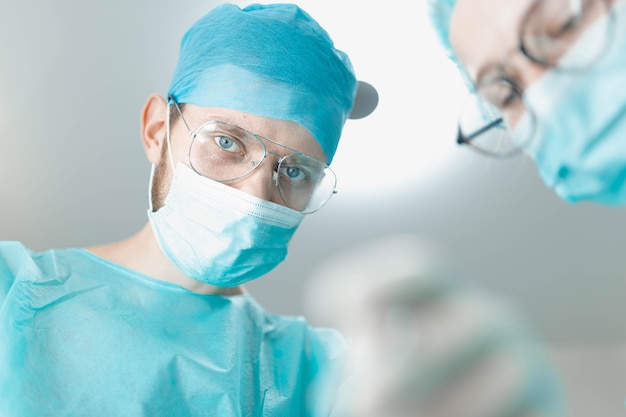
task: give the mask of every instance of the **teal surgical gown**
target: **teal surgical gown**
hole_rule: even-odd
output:
[[[81,249],[53,250],[37,253],[16,242],[0,242],[0,416],[54,417],[195,416],[323,416],[331,414],[333,393],[337,390],[347,350],[344,340],[333,330],[312,328],[301,317],[287,317],[268,313],[248,295],[225,297],[192,293],[180,287],[156,280],[107,261]]]

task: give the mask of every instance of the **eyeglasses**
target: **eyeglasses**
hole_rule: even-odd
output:
[[[586,71],[594,65],[610,44],[615,24],[610,0],[536,0],[522,21],[517,49],[531,62],[546,68],[554,68],[563,71]],[[479,82],[461,111],[458,128],[457,143],[461,145],[469,145],[473,150],[488,156],[504,158],[516,155],[530,143],[537,127],[536,115],[524,102],[524,90],[515,75],[507,72],[505,62],[482,71]],[[592,24],[600,27],[593,28],[601,34],[601,40],[592,44],[575,62],[563,61],[570,48]],[[514,138],[510,127],[516,124],[524,111],[529,115],[529,127],[523,136]]]
[[[258,168],[266,158],[268,154],[265,141],[286,149],[292,153],[280,157],[273,173],[273,180],[285,205],[304,214],[313,213],[325,205],[336,191],[336,175],[327,164],[267,138],[255,134],[235,125],[221,121],[209,121],[203,124],[195,131],[190,128],[182,113],[179,105],[173,97],[168,97],[177,110],[192,139],[188,154],[190,167],[200,175],[221,182],[233,181],[246,176]]]

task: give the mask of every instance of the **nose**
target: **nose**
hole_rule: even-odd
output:
[[[523,96],[525,91],[544,75],[549,70],[544,66],[539,64],[531,60],[521,52],[511,55],[509,63],[515,69],[516,80]],[[512,129],[514,129],[526,110],[528,110],[525,106],[520,103],[518,105],[514,105],[502,110],[502,114],[508,126]]]
[[[530,58],[526,56],[520,51],[519,53],[512,55],[510,63],[515,70],[520,82],[522,88],[526,89],[545,74],[548,70],[547,67],[531,60]]]
[[[256,169],[244,177],[232,182],[228,183],[232,187],[264,200],[273,202],[278,204],[285,205],[280,195],[275,178],[275,171],[278,161],[278,156],[272,155],[268,152],[266,157]]]

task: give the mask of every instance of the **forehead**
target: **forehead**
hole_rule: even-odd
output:
[[[458,0],[450,24],[450,39],[455,52],[472,79],[476,79],[476,74],[483,66],[501,61],[509,51],[519,43],[519,31],[522,20],[535,0]]]
[[[325,162],[327,159],[318,142],[306,128],[299,124],[292,121],[266,117],[221,107],[202,107],[190,104],[185,104],[184,115],[192,130],[196,129],[206,122],[211,120],[227,122],[238,126],[250,132],[266,138],[297,151]],[[284,149],[273,149],[272,144],[268,144],[268,150],[284,154]]]

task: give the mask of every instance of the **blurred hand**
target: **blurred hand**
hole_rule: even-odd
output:
[[[340,398],[339,416],[362,417],[555,417],[564,415],[561,393],[557,379],[521,321],[503,301],[469,288],[456,281],[442,256],[430,245],[413,236],[402,235],[389,237],[368,243],[340,254],[317,269],[312,278],[305,302],[312,320],[341,330],[352,345],[349,382]]]

